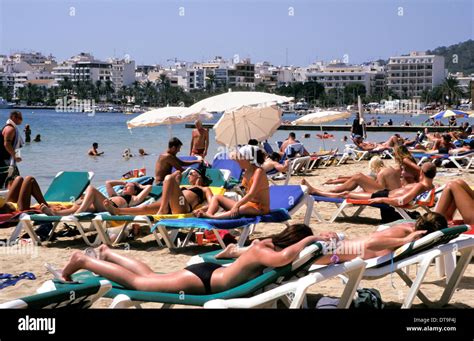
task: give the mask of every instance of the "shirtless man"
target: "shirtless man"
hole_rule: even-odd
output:
[[[310,186],[311,195],[312,194],[334,198],[347,198],[361,200],[368,200],[368,204],[372,204],[383,203],[394,206],[403,206],[412,201],[415,197],[424,192],[433,188],[433,179],[436,174],[436,166],[431,163],[426,163],[421,167],[420,174],[420,181],[416,183],[411,183],[401,187],[391,190],[387,189],[361,192],[350,192],[334,193],[327,191],[321,191]]]
[[[197,164],[203,162],[202,160],[186,161],[181,160],[176,156],[181,149],[182,143],[178,138],[174,137],[169,140],[168,147],[166,152],[160,155],[155,165],[155,184],[160,185],[164,180],[166,176],[172,173],[172,169],[173,167],[181,172],[183,171],[183,166],[189,166],[193,164]]]
[[[284,154],[287,147],[292,144],[299,143],[300,143],[297,139],[296,141],[296,136],[294,132],[290,132],[288,137],[282,144],[280,148],[280,154]]]
[[[196,120],[195,123],[196,128],[192,132],[191,146],[190,153],[191,156],[200,156],[204,159],[207,154],[209,142],[209,134],[208,129],[203,128],[201,120]]]
[[[88,151],[88,155],[91,156],[99,156],[104,154],[104,152],[99,152],[98,149],[99,144],[95,142],[92,144],[92,148]]]
[[[436,174],[436,166],[432,163],[426,163],[421,167],[420,174],[420,181],[417,183],[411,183],[394,190],[385,189],[375,192],[350,192],[342,193],[340,197],[344,197],[353,199],[368,200],[368,204],[387,204],[393,206],[402,206],[406,205],[419,195],[433,188],[433,179]]]
[[[279,172],[287,172],[289,167],[289,161],[287,158],[282,165],[280,162],[281,158],[280,153],[274,152],[273,153],[267,156],[262,166],[262,167],[266,173],[270,172],[274,170],[278,171]]]

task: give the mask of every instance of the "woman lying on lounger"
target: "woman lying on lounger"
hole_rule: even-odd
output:
[[[208,294],[220,292],[239,285],[261,274],[266,267],[280,267],[291,263],[307,245],[319,240],[329,240],[330,236],[314,236],[310,228],[302,224],[296,224],[288,227],[277,235],[258,241],[254,241],[251,247],[234,262],[227,267],[211,263],[200,263],[189,266],[182,270],[166,274],[156,274],[152,269],[142,262],[132,259],[114,252],[104,245],[95,252],[85,254],[79,251],[74,252],[71,258],[62,271],[54,273],[67,281],[71,280],[71,275],[81,269],[88,270],[131,289],[145,291],[153,291],[177,293],[182,292],[189,294]]]
[[[207,208],[195,211],[195,215],[199,217],[219,219],[225,219],[234,218],[240,216],[254,216],[266,214],[270,211],[270,206],[269,183],[265,172],[260,166],[264,161],[264,153],[256,146],[247,145],[242,147],[236,152],[230,153],[230,158],[238,162],[239,166],[245,171],[242,181],[242,185],[245,190],[245,195],[237,202],[222,195],[217,195],[213,197]],[[217,212],[221,206],[226,211],[221,213]]]
[[[378,174],[385,166],[385,165],[382,159],[378,156],[373,156],[370,160],[368,164],[368,168],[369,172],[366,175],[375,180],[376,179]],[[332,184],[336,185],[337,184],[343,184],[348,180],[349,180],[354,176],[347,176],[341,175],[336,178],[330,179],[324,182],[323,184],[327,185]]]
[[[457,179],[448,183],[443,191],[439,201],[434,211],[443,214],[449,221],[453,220],[454,213],[458,210],[462,217],[465,224],[474,225],[474,192],[466,182],[461,179]]]
[[[4,204],[0,208],[0,214],[6,213],[10,213],[18,210],[23,211],[31,209],[31,197],[34,197],[38,204],[48,205],[45,200],[40,188],[37,182],[34,177],[28,176],[24,178],[17,176],[13,181],[10,188]],[[17,206],[12,205],[14,202]]]
[[[41,205],[42,212],[48,215],[55,216],[63,216],[85,212],[89,212],[93,213],[106,211],[104,204],[105,199],[110,202],[110,204],[118,208],[133,206],[142,203],[149,194],[152,188],[151,185],[144,186],[134,182],[114,181],[106,181],[106,188],[109,198],[107,199],[101,192],[91,185],[87,188],[83,199],[78,200],[70,208],[57,210],[51,208],[45,205]],[[115,192],[114,186],[123,185],[123,189],[120,195]]]
[[[376,178],[360,173],[358,173],[348,178],[341,184],[331,189],[323,190],[318,189],[310,185],[306,179],[302,179],[301,184],[307,186],[310,194],[330,197],[335,193],[345,193],[360,187],[366,192],[373,192],[385,189],[392,190],[401,187],[400,176],[400,170],[392,167],[385,167],[383,162],[377,155],[371,159],[370,163],[374,163],[378,166],[374,166],[376,174]]]
[[[163,183],[163,190],[161,200],[150,204],[139,207],[117,208],[104,200],[104,207],[113,215],[138,215],[142,214],[146,215],[163,214],[181,214],[190,213],[205,201],[210,202],[213,196],[211,189],[207,187],[210,181],[205,174],[205,168],[200,168],[196,169],[191,169],[188,174],[189,187],[180,187],[182,175],[181,171],[176,171],[172,174],[165,176]]]

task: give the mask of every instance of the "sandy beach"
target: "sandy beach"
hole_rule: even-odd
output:
[[[34,294],[37,288],[44,282],[52,278],[51,274],[46,271],[43,265],[46,261],[61,267],[67,261],[74,250],[83,250],[87,247],[80,236],[68,238],[62,238],[44,247],[36,247],[31,254],[21,254],[17,247],[0,247],[0,272],[18,274],[26,271],[33,272],[37,278],[36,280],[21,280],[16,285],[0,290],[0,303],[16,298]],[[181,269],[186,266],[186,262],[194,255],[216,249],[218,245],[204,246],[192,246],[170,252],[167,248],[159,248],[153,236],[149,234],[116,247],[116,251],[144,261],[157,272],[169,272]],[[378,210],[371,208],[367,208],[358,219],[339,219],[334,223],[319,223],[312,217],[311,226],[315,232],[327,230],[345,233],[348,238],[365,235],[376,230],[380,223]],[[377,280],[370,281],[362,280],[361,287],[367,288],[376,288],[381,292],[382,298],[388,308],[399,308],[404,299],[407,288],[398,275],[394,274]],[[353,174],[357,172],[367,172],[367,160],[359,163],[351,162],[345,165],[314,170],[306,178],[310,184],[319,186],[328,179],[341,175]],[[471,291],[474,287],[474,266],[472,262],[468,267],[460,284],[447,308],[474,308],[474,296]],[[310,289],[311,297],[310,303],[314,308],[314,301],[322,295],[331,296],[340,296],[343,286],[340,279],[335,278],[314,286]],[[438,298],[442,292],[445,279],[438,277],[433,264],[421,289],[429,298]],[[456,170],[439,168],[435,181],[438,186],[460,176],[470,184],[474,184],[474,173],[460,173]],[[251,239],[267,236],[282,230],[285,225],[275,224],[260,224]],[[325,219],[329,218],[335,207],[331,204],[319,203],[315,206]],[[292,222],[303,222],[305,208],[301,208],[293,217]],[[100,309],[110,305],[111,299],[102,299],[93,306]],[[0,238],[7,238],[11,234],[12,228],[0,229]],[[419,308],[425,307],[417,297],[413,308]],[[301,177],[292,177],[291,183],[296,184],[301,181]],[[149,308],[155,308],[161,305],[148,303],[142,306]],[[384,160],[387,164],[392,164],[393,160]],[[413,268],[411,272],[412,277],[417,269]]]

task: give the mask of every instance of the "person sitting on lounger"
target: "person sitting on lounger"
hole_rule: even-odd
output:
[[[256,240],[252,244],[236,261],[225,267],[217,264],[204,262],[192,265],[181,270],[166,274],[157,274],[149,266],[142,262],[114,252],[104,245],[100,246],[97,250],[86,254],[79,251],[74,252],[69,261],[61,271],[53,270],[54,274],[64,280],[69,281],[74,273],[82,269],[91,271],[112,281],[121,284],[126,288],[134,290],[194,294],[208,294],[221,292],[237,286],[261,274],[266,267],[282,267],[294,261],[305,247],[316,241],[329,241],[331,236],[327,234],[314,236],[310,228],[302,224],[297,224],[288,227],[278,234],[262,240]]]
[[[84,212],[89,212],[93,213],[106,211],[106,207],[104,205],[104,200],[108,200],[110,204],[118,208],[128,207],[137,205],[143,202],[149,194],[152,188],[151,185],[144,186],[134,182],[114,181],[106,181],[106,188],[109,198],[105,196],[97,189],[90,184],[87,188],[83,199],[81,199],[74,203],[71,208],[57,210],[50,208],[44,204],[40,206],[43,213],[53,216],[65,216],[73,214],[78,214]],[[120,186],[120,184],[124,186],[121,194],[120,195],[115,192],[114,186]]]
[[[206,177],[204,166],[197,169],[191,169],[188,174],[188,178],[190,185],[189,187],[179,187],[183,173],[178,171],[166,176],[163,182],[163,190],[161,200],[150,204],[139,207],[117,208],[112,205],[106,200],[104,203],[105,208],[113,215],[144,215],[167,214],[181,214],[190,213],[205,201],[210,202],[213,196],[212,192],[208,186],[210,179]]]
[[[264,169],[267,173],[272,171],[275,170],[279,172],[284,172],[288,171],[289,163],[289,159],[285,160],[283,164],[282,165],[279,161],[281,160],[281,156],[278,152],[273,152],[273,153],[267,156],[263,164],[262,165],[262,169]]]
[[[447,134],[443,134],[441,139],[438,139],[435,143],[432,149],[427,152],[429,153],[438,154],[445,154],[449,153],[449,150],[454,149],[454,145],[451,142],[452,138],[451,135]]]
[[[195,215],[198,217],[221,219],[235,218],[241,216],[254,216],[266,214],[270,211],[270,206],[269,183],[265,172],[260,166],[264,160],[264,154],[258,147],[246,145],[235,152],[231,153],[230,157],[238,162],[240,166],[245,172],[242,181],[242,185],[245,190],[245,195],[237,202],[222,195],[214,195],[206,211],[203,209],[195,211]],[[227,212],[217,213],[217,212],[221,206]]]
[[[394,158],[401,170],[401,175],[403,184],[415,183],[419,181],[420,168],[412,155],[408,150],[406,146],[398,146],[394,148]]]
[[[462,217],[465,224],[474,225],[474,192],[466,182],[461,179],[457,179],[448,183],[443,191],[434,212],[439,213],[445,216],[448,221],[453,220],[454,213],[458,210]]]
[[[280,154],[282,155],[284,154],[287,147],[292,144],[300,143],[300,141],[296,139],[296,135],[294,132],[290,132],[288,138],[284,141],[280,147]]]
[[[178,138],[174,137],[169,140],[168,144],[168,148],[166,152],[160,155],[156,162],[155,169],[155,185],[161,185],[167,175],[171,174],[173,167],[177,170],[182,172],[184,166],[188,166],[204,162],[201,159],[189,161],[184,161],[179,159],[177,155],[181,149],[182,143]]]
[[[333,193],[341,193],[353,190],[360,186],[365,192],[369,192],[371,193],[385,189],[391,190],[396,189],[401,187],[400,176],[400,170],[392,167],[384,167],[383,162],[379,157],[374,157],[370,162],[375,162],[379,161],[382,165],[381,167],[377,167],[377,172],[376,179],[370,176],[360,173],[358,173],[349,178],[342,184],[326,191],[319,190],[312,186],[304,178],[300,183],[307,186],[310,194],[330,197]]]
[[[436,166],[431,163],[426,163],[421,167],[420,176],[420,181],[417,183],[408,184],[397,189],[392,190],[386,189],[376,191],[360,192],[349,192],[335,193],[327,191],[321,191],[314,188],[310,188],[311,194],[335,198],[347,198],[361,200],[367,200],[367,204],[382,204],[382,203],[394,206],[404,206],[410,202],[419,195],[433,188],[433,179],[436,174]]]
[[[31,209],[31,197],[35,198],[38,204],[48,205],[35,178],[30,176],[26,176],[25,178],[18,176],[13,181],[9,190],[8,194],[6,198],[0,197],[2,203],[0,209],[0,214],[9,213],[16,211],[25,211]],[[16,207],[12,204],[17,204]]]

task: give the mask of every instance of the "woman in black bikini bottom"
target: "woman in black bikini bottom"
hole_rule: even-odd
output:
[[[114,252],[104,245],[98,248],[98,257],[78,251],[74,252],[70,260],[63,270],[56,274],[63,280],[70,281],[72,274],[81,269],[88,270],[131,289],[145,291],[155,291],[176,293],[183,292],[190,294],[209,294],[223,291],[239,285],[261,274],[265,267],[280,267],[291,263],[306,246],[318,240],[329,240],[330,236],[313,236],[312,230],[304,224],[296,224],[288,227],[277,235],[259,241],[255,240],[250,247],[241,250],[240,254],[229,254],[230,247],[222,252],[223,257],[239,257],[237,261],[226,267],[214,264],[204,263],[192,265],[176,272],[165,274],[157,274],[145,264]]]

